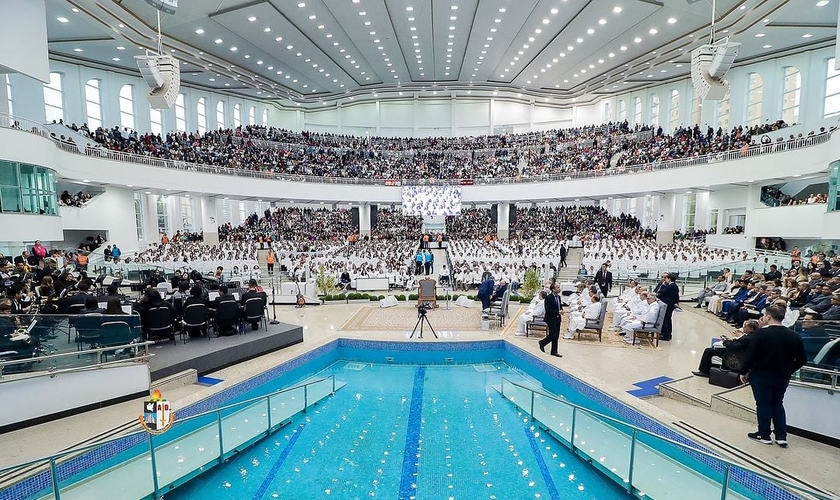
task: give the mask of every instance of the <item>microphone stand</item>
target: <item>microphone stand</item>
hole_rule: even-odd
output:
[[[272,308],[273,318],[270,322],[271,325],[276,325],[280,323],[277,319],[276,312],[275,288],[274,278],[272,275],[271,280],[272,302]]]

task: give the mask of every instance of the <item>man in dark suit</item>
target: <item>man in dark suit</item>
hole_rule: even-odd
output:
[[[607,263],[601,264],[601,269],[597,271],[595,277],[595,281],[599,288],[603,296],[606,297],[611,289],[613,284],[612,279],[612,273],[608,269]]]
[[[544,299],[545,312],[544,321],[546,322],[548,332],[546,337],[539,341],[539,346],[541,351],[545,352],[545,346],[551,343],[550,355],[558,357],[563,357],[558,352],[558,342],[560,331],[561,322],[562,304],[560,298],[560,284],[555,282],[551,286],[551,293]]]
[[[482,303],[482,311],[486,310],[490,308],[490,303],[493,292],[495,287],[495,283],[492,276],[488,276],[481,284],[478,290],[477,295]]]
[[[658,293],[658,298],[667,306],[665,315],[663,321],[660,340],[666,341],[670,341],[672,337],[672,315],[674,310],[679,302],[679,288],[675,281],[675,276],[671,273],[665,274],[663,284]]]
[[[560,268],[567,267],[566,259],[567,255],[567,249],[565,246],[565,244],[561,244],[560,251],[559,249],[560,258],[560,262],[559,266]]]
[[[241,295],[240,299],[240,303],[243,309],[243,315],[245,312],[244,310],[249,299],[256,298],[260,299],[262,308],[265,308],[267,301],[267,294],[263,291],[257,291],[258,284],[255,279],[251,279],[248,284],[248,290]],[[259,330],[259,322],[251,322],[252,330]]]

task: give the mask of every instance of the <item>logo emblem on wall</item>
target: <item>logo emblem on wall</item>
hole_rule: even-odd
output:
[[[143,413],[138,417],[143,428],[150,434],[161,434],[171,428],[175,420],[176,416],[171,410],[169,402],[163,398],[161,392],[156,389],[151,393],[151,398],[143,403]]]

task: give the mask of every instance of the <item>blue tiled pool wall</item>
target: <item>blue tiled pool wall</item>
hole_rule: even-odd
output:
[[[698,450],[710,453],[714,452],[683,436],[635,409],[615,399],[604,392],[566,373],[512,344],[505,342],[505,362],[522,369],[542,382],[548,391],[557,394],[565,394],[570,388],[574,393],[566,396],[569,401],[619,419],[641,428]],[[799,497],[748,471],[735,467],[730,470],[730,488],[737,491],[743,491],[739,485],[749,491],[748,496],[758,494],[766,500],[798,500]],[[659,442],[654,448],[683,463],[686,456],[690,457],[708,469],[699,471],[711,477],[721,477],[725,468],[721,462],[699,453],[693,453],[685,449]],[[588,404],[582,405],[580,401],[574,401],[580,397],[585,398]]]
[[[263,384],[275,382],[288,386],[312,373],[313,369],[318,371],[335,362],[337,358],[338,341],[332,341],[253,377],[186,407],[175,409],[176,416],[179,420],[218,408],[236,401],[248,399],[248,395]],[[57,472],[60,484],[65,484],[68,480],[80,477],[88,477],[147,450],[149,437],[146,433],[137,433],[95,448],[79,456],[57,465]],[[53,488],[50,472],[42,472],[1,491],[0,500],[16,500],[42,497]],[[157,444],[167,442],[193,429],[198,422],[193,425],[178,426],[169,433],[156,437]]]

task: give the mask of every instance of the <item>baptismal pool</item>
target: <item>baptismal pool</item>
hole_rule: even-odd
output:
[[[362,341],[339,339],[177,412],[176,426],[161,436],[140,433],[115,440],[68,460],[56,458],[49,469],[0,492],[0,499],[138,499],[164,497],[168,500],[362,498],[413,499],[582,499],[605,500],[640,497],[658,499],[793,499],[798,498],[762,477],[713,456],[698,445],[596,389],[505,341],[414,343]]]

